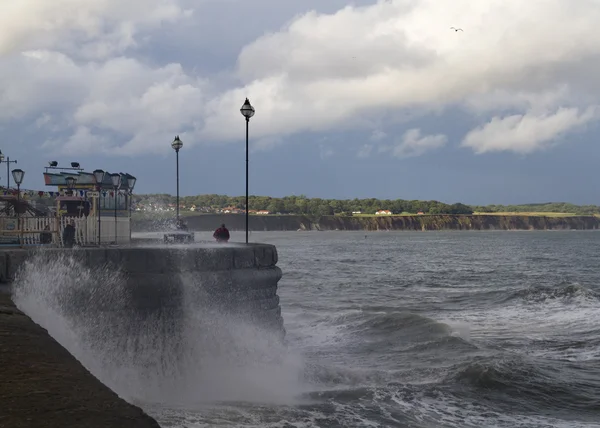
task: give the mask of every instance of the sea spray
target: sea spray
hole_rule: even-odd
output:
[[[199,299],[199,289],[202,285],[190,274],[180,274],[183,298],[179,307],[140,311],[132,305],[126,275],[114,266],[87,267],[77,252],[65,253],[39,251],[26,261],[16,276],[13,289],[15,304],[45,329],[104,383],[124,398],[136,402],[178,406],[192,406],[200,402],[232,401],[291,402],[305,390],[302,381],[302,359],[286,348],[276,331],[267,330],[244,317],[221,308],[212,301]]]

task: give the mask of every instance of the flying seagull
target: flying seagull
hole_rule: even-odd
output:
[[[451,27],[449,28],[455,31],[455,32],[462,31],[464,32],[463,29],[459,28]]]

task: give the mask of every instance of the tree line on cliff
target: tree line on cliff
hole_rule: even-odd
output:
[[[265,210],[271,213],[292,214],[314,216],[339,215],[353,215],[353,213],[374,214],[380,210],[388,210],[395,214],[409,213],[414,214],[421,212],[425,214],[471,214],[475,212],[493,213],[508,212],[544,212],[571,213],[583,215],[600,214],[600,207],[591,205],[587,206],[580,206],[567,203],[549,203],[539,204],[470,206],[462,203],[448,204],[437,201],[404,200],[400,199],[393,200],[387,199],[382,200],[374,198],[345,200],[312,198],[308,198],[303,195],[278,198],[252,195],[249,199],[249,208],[255,210]],[[213,194],[208,195],[186,196],[180,198],[180,204],[188,208],[195,205],[197,212],[208,212],[229,207],[244,208],[245,197]],[[134,195],[134,203],[147,206],[162,206],[175,204],[175,197],[167,194],[149,194],[145,195]]]

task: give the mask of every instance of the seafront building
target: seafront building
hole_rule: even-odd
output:
[[[49,167],[43,174],[46,187],[51,189],[35,191],[18,188],[0,188],[0,246],[37,246],[46,245],[59,247],[63,246],[62,233],[68,223],[74,224],[76,232],[76,244],[82,246],[91,246],[129,243],[131,239],[131,201],[136,179],[129,173],[112,173],[104,172],[102,181],[97,183],[95,174],[86,172],[79,168],[65,168],[76,171],[62,171],[57,167]]]

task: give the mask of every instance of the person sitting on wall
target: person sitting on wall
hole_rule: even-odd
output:
[[[182,230],[187,231],[188,229],[187,225],[182,219],[178,219],[176,223],[176,229],[178,230]]]
[[[215,238],[217,242],[222,243],[227,243],[230,238],[230,234],[228,230],[225,225],[226,224],[221,224],[221,227],[220,227],[214,231],[213,236]]]
[[[52,234],[51,234],[49,225],[44,226],[44,230],[40,235],[40,243],[43,244],[51,244],[52,242]]]
[[[74,246],[75,242],[75,224],[74,220],[71,220],[65,227],[63,231],[63,243],[64,247],[68,248],[72,248]]]

